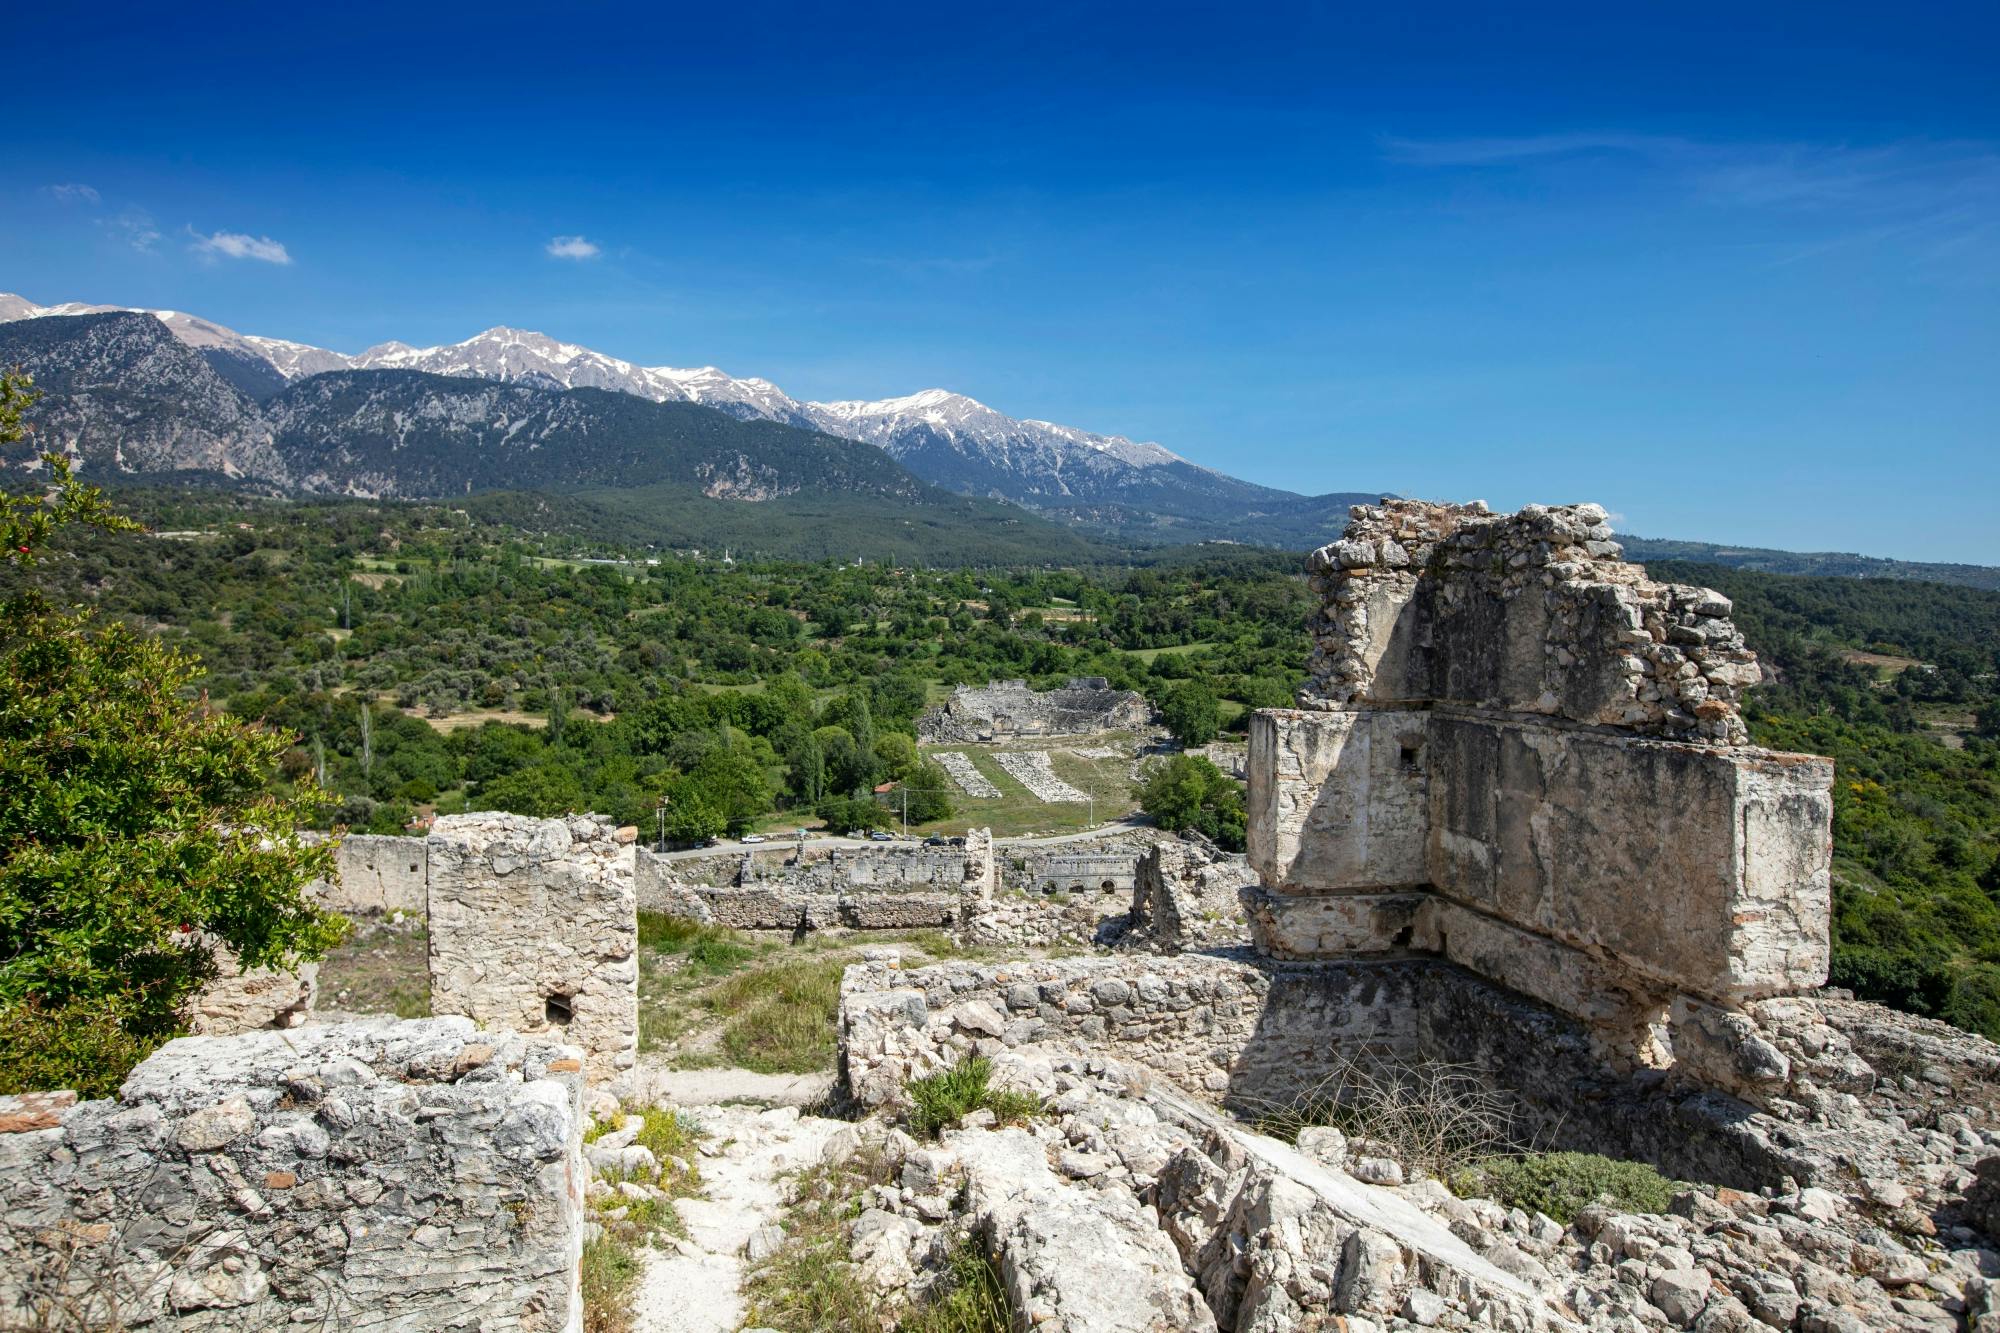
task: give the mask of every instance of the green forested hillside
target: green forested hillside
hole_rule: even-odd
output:
[[[1305,654],[1305,589],[1289,558],[1225,547],[1180,554],[1160,568],[922,570],[882,563],[742,561],[647,553],[524,531],[446,506],[350,502],[295,503],[173,491],[127,492],[156,533],[91,540],[43,572],[63,590],[186,642],[209,666],[212,698],[299,734],[289,771],[321,770],[345,799],[342,821],[393,832],[420,809],[496,805],[534,814],[589,807],[632,820],[694,781],[734,824],[777,808],[815,809],[883,780],[922,777],[910,737],[914,715],[949,684],[1019,676],[1050,686],[1072,673],[1097,674],[1161,698],[1178,681],[1201,678],[1234,717],[1245,708],[1287,702]]]

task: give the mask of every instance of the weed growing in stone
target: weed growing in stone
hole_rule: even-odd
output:
[[[992,1260],[973,1236],[961,1237],[919,1299],[902,1311],[885,1310],[883,1294],[869,1287],[850,1258],[849,1224],[860,1213],[860,1196],[868,1187],[892,1183],[895,1173],[877,1143],[867,1143],[843,1160],[811,1167],[796,1178],[792,1206],[785,1220],[786,1241],[771,1258],[749,1276],[744,1288],[748,1303],[746,1326],[766,1326],[794,1333],[859,1333],[863,1330],[893,1330],[897,1333],[1008,1333],[1014,1326],[1013,1313]]]
[[[991,1062],[982,1057],[969,1057],[947,1070],[908,1082],[904,1088],[906,1112],[913,1132],[924,1138],[934,1138],[944,1129],[971,1112],[982,1109],[992,1112],[1000,1122],[1022,1121],[1042,1110],[1039,1099],[1027,1093],[990,1087]]]
[[[1012,1333],[1011,1307],[995,1263],[974,1235],[965,1235],[951,1251],[944,1270],[925,1301],[900,1324],[899,1333]]]
[[[890,1183],[893,1172],[877,1145],[869,1144],[840,1162],[821,1164],[798,1175],[794,1192],[795,1201],[786,1218],[787,1240],[767,1262],[751,1274],[745,1285],[749,1326],[765,1325],[798,1333],[851,1333],[880,1327],[880,1298],[863,1283],[849,1257],[847,1222],[857,1210],[856,1199],[868,1186]]]
[[[584,1243],[580,1265],[580,1282],[583,1300],[585,1333],[628,1333],[632,1326],[631,1298],[641,1271],[639,1256],[631,1245],[607,1233]]]
[[[1480,1159],[1495,1158],[1516,1146],[1510,1134],[1514,1119],[1511,1099],[1485,1081],[1477,1067],[1436,1061],[1404,1062],[1379,1058],[1344,1058],[1314,1083],[1283,1100],[1242,1098],[1258,1130],[1290,1142],[1309,1126],[1333,1126],[1395,1158],[1407,1171],[1442,1179]]]

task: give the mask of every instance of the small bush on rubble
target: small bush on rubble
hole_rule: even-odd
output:
[[[922,1137],[932,1138],[970,1112],[981,1109],[989,1110],[1001,1121],[1022,1121],[1040,1111],[1040,1100],[1029,1094],[990,1087],[991,1062],[982,1057],[971,1057],[944,1071],[908,1082],[904,1089],[912,1131]]]
[[[1605,1201],[1625,1212],[1664,1214],[1675,1190],[1672,1182],[1646,1163],[1614,1159],[1595,1154],[1570,1151],[1484,1159],[1451,1175],[1446,1184],[1461,1197],[1488,1197],[1503,1205],[1544,1214],[1567,1226],[1589,1204]]]

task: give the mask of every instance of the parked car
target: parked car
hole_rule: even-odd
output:
[[[880,830],[877,830],[870,833],[869,837],[871,841],[882,842],[894,841],[895,835],[889,832]]]
[[[924,839],[924,846],[939,847],[948,845],[945,836],[933,834]]]
[[[760,844],[766,842],[767,838],[764,834],[745,834],[739,841],[744,844]]]

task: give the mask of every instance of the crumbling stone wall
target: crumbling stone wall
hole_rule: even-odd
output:
[[[415,837],[350,834],[342,836],[335,847],[336,876],[321,887],[321,899],[328,906],[343,913],[422,914],[427,908],[428,838]]]
[[[1746,747],[1736,698],[1759,674],[1719,594],[1651,581],[1621,559],[1597,506],[1529,507],[1517,515],[1489,515],[1482,508],[1403,501],[1356,508],[1347,536],[1312,556],[1312,578],[1325,600],[1303,709],[1260,711],[1251,724],[1249,857],[1264,886],[1251,911],[1259,946],[1282,958],[1321,958],[1418,952],[1442,955],[1587,1023],[1619,1061],[1672,1064],[1677,1030],[1688,1058],[1730,1024],[1682,1022],[1696,1003],[1735,1012],[1757,999],[1806,991],[1824,982],[1829,953],[1831,762]]]
[[[1075,677],[1054,691],[1036,692],[1023,680],[1000,681],[983,686],[958,686],[944,703],[923,713],[917,720],[918,738],[929,743],[976,743],[1017,736],[1081,735],[1104,731],[1144,728],[1152,723],[1152,710],[1142,696],[1132,691],[1114,690],[1103,677]]]
[[[134,1069],[115,1100],[76,1103],[71,1094],[0,1098],[0,1305],[10,1316],[50,1305],[71,1312],[74,1326],[182,1331],[295,1327],[563,1333],[582,1328],[577,1266],[583,1240],[580,1051],[504,1032],[476,1032],[465,1018],[388,1020],[172,1041]]]
[[[1171,953],[1189,949],[1243,946],[1250,941],[1243,899],[1255,880],[1245,856],[1224,853],[1202,838],[1161,841],[1139,860],[1126,933],[1118,942],[1122,948],[1146,948]]]
[[[1326,708],[1438,704],[1543,716],[1683,739],[1738,744],[1748,739],[1735,704],[1762,675],[1729,617],[1730,601],[1712,590],[1649,581],[1642,566],[1625,563],[1600,505],[1528,506],[1513,515],[1490,515],[1483,504],[1457,505],[1388,500],[1379,506],[1356,506],[1344,537],[1312,553],[1307,572],[1324,606],[1313,624],[1315,645],[1302,704]]]
[[[467,1015],[482,1024],[535,1034],[555,1034],[582,1047],[592,1080],[612,1078],[637,1060],[637,930],[631,829],[614,829],[589,817],[543,820],[508,814],[484,813],[442,817],[429,833],[429,956],[433,1013]]]
[[[212,945],[218,964],[219,974],[196,995],[191,1007],[189,1028],[197,1034],[224,1035],[264,1028],[291,1028],[306,1022],[318,998],[318,963],[299,963],[293,972],[269,968],[242,969],[233,951],[218,938]]]

